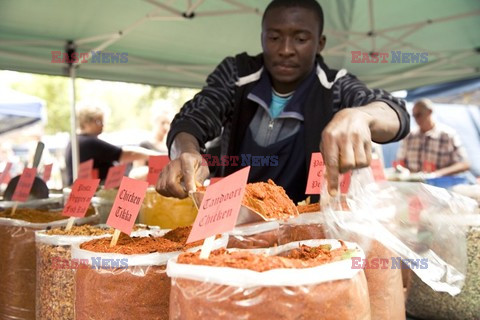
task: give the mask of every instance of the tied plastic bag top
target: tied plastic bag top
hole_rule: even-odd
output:
[[[183,252],[184,244],[174,241],[178,237],[170,237],[169,241],[166,234],[163,240],[153,247],[158,251],[150,253],[152,243],[157,242],[155,238],[149,237],[137,238],[138,242],[127,239],[122,245],[122,237],[112,250],[123,253],[111,253],[100,252],[104,246],[108,251],[110,238],[98,240],[106,243],[94,243],[90,242],[72,246],[72,257],[81,265],[76,269],[75,278],[75,319],[123,319],[127,320],[148,319],[168,320],[169,315],[170,280],[165,272],[167,261]],[[214,249],[224,248],[228,240],[228,235],[223,235],[214,241]],[[187,251],[196,251],[200,249],[197,243],[197,247],[191,247]],[[92,250],[80,249],[87,244]],[[159,252],[162,246],[165,252]]]
[[[186,262],[191,256],[185,255],[169,260],[167,267],[167,273],[172,279],[170,303],[170,319],[196,320],[207,319],[322,319],[327,320],[370,319],[370,311],[367,286],[363,270],[352,268],[351,255],[361,259],[365,257],[362,250],[354,243],[344,243],[350,252],[346,255],[320,265],[315,265],[315,258],[285,257],[293,251],[300,250],[301,245],[309,246],[312,252],[321,246],[329,246],[332,251],[343,248],[339,240],[309,240],[267,249],[241,250],[227,249],[230,253],[241,255],[236,259],[234,255],[223,257],[224,251],[215,252],[203,263],[211,265],[199,265],[194,255],[190,263]],[[216,261],[215,255],[220,255],[220,262]]]
[[[339,211],[340,206],[338,198],[331,198],[325,190],[322,194],[322,210],[325,214],[328,229],[334,237],[347,238],[360,235],[359,245],[367,252],[373,238],[395,253],[396,257],[392,257],[395,268],[399,268],[399,260],[405,263],[423,281],[434,290],[456,295],[460,292],[465,280],[467,258],[466,257],[466,240],[467,228],[462,221],[475,214],[476,206],[475,201],[440,188],[419,183],[399,182],[389,182],[375,183],[370,168],[353,171],[347,202],[351,212]]]

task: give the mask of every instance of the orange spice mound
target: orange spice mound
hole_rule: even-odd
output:
[[[288,196],[283,188],[283,187],[277,185],[269,178],[268,183],[262,182],[247,184],[244,197],[242,201],[242,204],[261,214],[268,219],[286,219],[293,216],[297,216],[298,212],[296,207],[292,200]]]
[[[303,205],[299,205],[298,204],[297,209],[300,214],[303,213],[317,212],[321,211],[320,207],[320,203],[310,203],[312,204]]]
[[[25,208],[17,208],[14,214],[11,216],[12,208],[9,208],[3,211],[0,211],[0,217],[5,218],[9,218],[13,219],[22,220],[33,223],[46,223],[65,219],[69,218],[66,216],[62,216],[60,211],[52,211],[35,209]]]
[[[117,243],[114,247],[110,247],[111,237],[91,240],[80,245],[80,248],[94,252],[128,254],[144,254],[158,252],[160,253],[176,251],[180,251],[203,245],[203,240],[196,241],[188,244],[186,242],[191,231],[192,227],[180,227],[170,231],[161,237],[131,237],[123,233],[122,232]],[[218,234],[216,238],[217,240],[220,236]]]
[[[157,252],[169,252],[183,250],[183,245],[161,237],[131,237],[123,233],[122,233],[116,245],[110,248],[111,237],[107,238],[95,239],[81,244],[79,248],[86,250],[97,252],[106,253],[131,254],[145,254]]]
[[[220,249],[212,251],[208,259],[200,259],[199,252],[193,253],[189,252],[181,254],[178,258],[178,263],[186,264],[203,265],[221,267],[228,267],[240,269],[247,269],[259,272],[262,272],[274,269],[287,268],[287,269],[296,268],[309,268],[337,261],[344,259],[344,255],[349,250],[343,242],[341,242],[342,246],[338,249],[330,250],[330,245],[322,245],[318,247],[312,247],[304,246],[286,253],[284,256],[270,256],[252,253],[245,251],[241,251],[229,252],[224,249]]]
[[[192,229],[192,226],[189,226],[185,227],[179,227],[172,230],[166,233],[163,237],[164,238],[174,242],[185,244]]]

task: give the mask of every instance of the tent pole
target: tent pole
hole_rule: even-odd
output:
[[[76,133],[76,102],[75,79],[75,67],[73,64],[69,66],[69,75],[71,83],[71,115],[70,119],[71,125],[71,139],[72,161],[72,167],[73,181],[77,180],[78,174],[79,160],[79,156],[78,139]]]

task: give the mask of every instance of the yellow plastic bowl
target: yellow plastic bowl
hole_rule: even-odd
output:
[[[172,229],[180,227],[192,225],[197,215],[197,210],[191,198],[179,199],[175,198],[165,197],[157,193],[153,188],[149,188],[146,193],[139,215],[139,222],[148,225],[154,225],[159,226],[163,229]]]

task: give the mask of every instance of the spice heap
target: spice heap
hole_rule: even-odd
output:
[[[107,234],[113,234],[114,229],[109,227],[105,228],[101,228],[89,225],[84,225],[80,226],[73,226],[68,232],[64,227],[49,229],[45,231],[45,235],[57,235],[78,236],[95,236]]]
[[[300,214],[302,213],[321,212],[320,203],[310,203],[312,204],[299,205],[298,204],[297,209]]]
[[[79,262],[71,259],[71,245],[77,243],[85,241],[85,237],[91,237],[104,235],[113,233],[113,229],[109,228],[101,228],[88,225],[74,226],[68,232],[64,227],[51,229],[36,235],[37,267],[36,308],[36,320],[65,319],[74,319],[74,281],[75,269],[80,267]]]
[[[76,275],[76,300],[75,309],[76,317],[80,319],[165,319],[169,319],[170,279],[165,273],[167,259],[177,252],[202,244],[204,240],[186,245],[187,239],[192,227],[181,227],[173,230],[160,237],[131,237],[122,233],[115,247],[110,247],[111,237],[92,240],[81,244],[80,249],[92,251],[92,258],[97,251],[106,254],[111,253],[127,255],[122,259],[127,266],[116,268],[107,268],[98,270],[94,268],[78,269]],[[134,262],[141,254],[142,264],[138,265]],[[162,253],[166,253],[166,258],[160,258]],[[130,255],[136,255],[134,259],[129,258]],[[150,253],[156,253],[161,254],[154,256]],[[112,256],[113,260],[119,256]],[[97,284],[92,287],[92,283]]]
[[[278,248],[278,252],[282,252],[282,256],[270,256],[243,251],[214,250],[208,259],[200,259],[198,253],[183,253],[169,265],[169,273],[172,277],[170,319],[178,320],[239,319],[275,319],[370,320],[370,307],[368,297],[368,289],[363,270],[352,270],[348,258],[353,254],[362,253],[358,250],[350,249],[342,241],[339,248],[333,249],[328,243],[334,242],[314,240],[311,246],[299,246],[292,250],[292,244]],[[335,267],[328,264],[339,262]]]
[[[440,292],[436,292],[428,286],[416,275],[412,274],[408,288],[408,294],[406,304],[407,311],[413,316],[424,318],[433,318],[441,320],[452,320],[479,319],[480,313],[480,227],[470,227],[467,236],[467,272],[464,285],[460,294],[452,297],[448,293]],[[453,250],[458,249],[453,246]]]
[[[0,212],[0,255],[0,282],[2,289],[0,292],[0,319],[35,319],[36,276],[35,231],[45,229],[50,223],[61,224],[66,224],[66,217],[62,216],[60,211],[47,211],[30,208],[18,208],[12,216],[10,209]],[[89,220],[95,220],[95,216],[93,218]]]
[[[269,179],[268,183],[262,182],[246,184],[244,199],[242,200],[242,204],[250,208],[264,216],[267,219],[286,219],[290,217],[297,216],[298,212],[296,207],[292,200],[288,196],[285,191],[281,186],[276,185],[273,181]]]
[[[273,256],[261,255],[243,251],[228,252],[226,249],[220,249],[213,251],[208,259],[200,259],[199,252],[193,253],[188,252],[181,254],[178,258],[178,263],[189,264],[228,267],[242,269],[247,269],[259,272],[263,272],[274,269],[286,268],[288,269],[295,268],[299,269],[313,267],[332,262],[342,260],[349,257],[352,251],[347,248],[345,244],[341,241],[342,247],[332,250],[330,245],[323,245],[316,247],[311,247],[303,245],[297,249],[292,250],[285,255],[281,256]]]
[[[9,208],[3,211],[0,211],[0,217],[26,221],[33,223],[45,223],[65,219],[69,218],[66,216],[62,216],[60,211],[56,211],[40,210],[36,209],[22,208],[17,208],[12,216],[11,213],[13,208]]]

